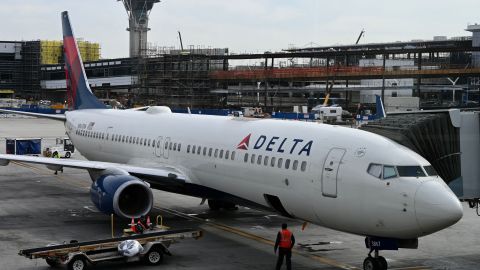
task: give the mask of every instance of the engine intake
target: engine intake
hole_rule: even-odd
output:
[[[137,218],[143,215],[147,215],[151,211],[153,204],[153,195],[151,189],[146,183],[131,175],[102,175],[97,180],[92,183],[90,191],[91,200],[100,211],[106,214],[110,214],[114,213],[120,217],[129,218]]]

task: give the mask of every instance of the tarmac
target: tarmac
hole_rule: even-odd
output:
[[[171,246],[172,257],[166,256],[161,269],[274,269],[276,257],[273,251],[273,242],[282,222],[288,223],[297,240],[293,256],[293,269],[362,269],[362,263],[368,252],[364,245],[364,237],[339,232],[310,224],[302,232],[302,222],[285,218],[273,212],[260,211],[240,206],[237,211],[210,211],[207,205],[200,205],[201,199],[154,190],[155,204],[152,216],[162,215],[165,225],[173,229],[190,228],[204,230],[204,237],[198,240],[186,239]],[[103,239],[111,236],[110,217],[100,213],[90,201],[89,192],[91,181],[86,171],[65,168],[64,173],[55,174],[44,166],[11,162],[10,166],[0,167],[0,270],[23,269],[49,269],[45,261],[28,259],[18,255],[19,250],[44,246],[50,243],[60,243],[74,239],[80,241]],[[419,249],[380,252],[388,261],[389,269],[478,269],[480,264],[479,216],[464,203],[464,217],[455,225],[439,232],[419,239]],[[0,118],[0,153],[5,153],[5,137],[43,137],[43,148],[54,143],[56,137],[65,137],[63,124],[57,121],[29,118]],[[92,269],[153,269],[140,263],[111,262],[97,265]],[[130,221],[114,218],[114,235],[119,236]],[[77,153],[72,158],[82,159],[81,154]]]

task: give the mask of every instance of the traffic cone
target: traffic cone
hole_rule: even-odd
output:
[[[151,216],[147,216],[147,226],[150,227],[152,223],[151,224],[150,217]]]

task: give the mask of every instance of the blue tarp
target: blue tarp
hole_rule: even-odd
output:
[[[315,114],[311,113],[298,113],[280,112],[275,112],[273,113],[272,114],[272,118],[287,119],[308,120],[315,120]]]
[[[40,155],[41,153],[41,139],[6,139],[6,154],[27,155]]]

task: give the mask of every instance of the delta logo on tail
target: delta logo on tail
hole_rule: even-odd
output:
[[[250,138],[251,136],[251,134],[247,135],[237,146],[237,149],[244,150],[248,150]]]
[[[307,140],[296,138],[292,139],[284,137],[272,136],[260,135],[256,141],[253,147],[254,150],[262,149],[269,152],[286,153],[293,154],[310,156],[311,149],[313,144],[313,140]],[[237,149],[242,150],[249,150],[249,145],[250,139],[252,134],[250,133],[237,145]]]

